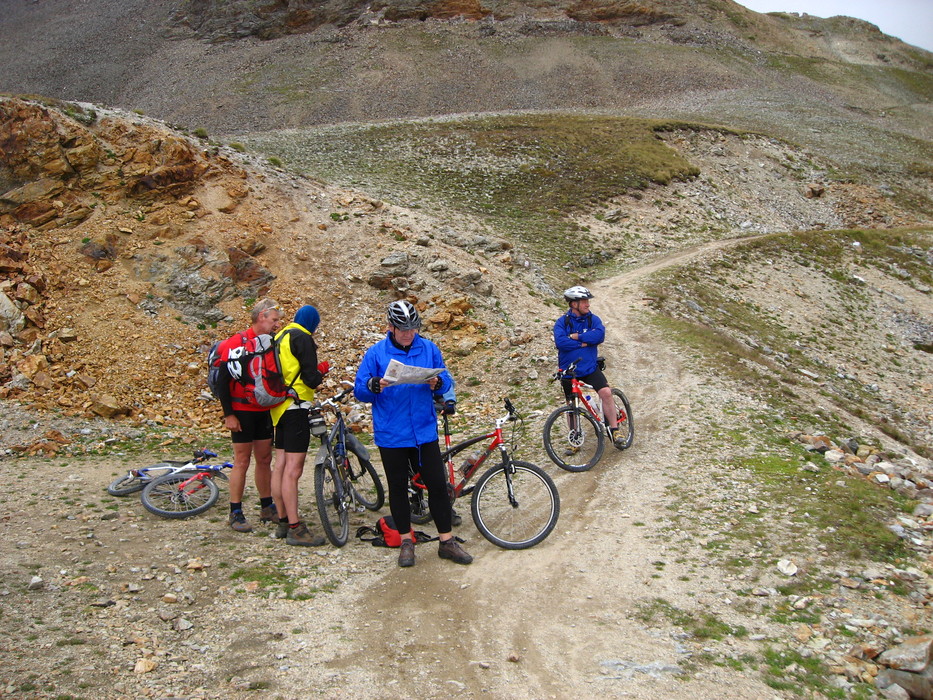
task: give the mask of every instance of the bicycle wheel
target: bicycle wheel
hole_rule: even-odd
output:
[[[352,451],[347,452],[347,472],[350,478],[351,484],[356,501],[372,512],[378,510],[385,504],[385,488],[376,470],[371,462]]]
[[[205,512],[218,500],[219,490],[213,479],[208,476],[199,479],[193,478],[196,472],[178,472],[163,476],[148,483],[141,492],[141,500],[144,507],[151,512],[162,517],[177,519],[190,517]],[[191,482],[182,486],[190,478]]]
[[[187,462],[175,461],[164,461],[139,470],[134,470],[116,479],[107,486],[107,493],[116,496],[124,496],[140,491],[151,481],[170,472],[177,467],[183,466]]]
[[[343,486],[339,480],[339,473],[333,460],[333,456],[329,454],[324,462],[315,465],[315,490],[318,513],[321,521],[322,527],[327,537],[334,546],[341,547],[347,543],[349,532],[349,505],[347,501],[350,494],[345,494]]]
[[[595,465],[603,454],[605,440],[603,427],[585,409],[569,405],[556,409],[545,421],[543,433],[543,442],[548,455],[556,465],[568,471],[575,472],[587,471]]]
[[[420,525],[428,523],[432,517],[429,507],[427,490],[416,485],[410,478],[409,485],[409,497],[410,519],[412,523]]]
[[[546,538],[556,525],[560,511],[560,502],[557,488],[549,476],[539,467],[534,464],[512,460],[512,470],[508,471],[502,463],[485,472],[479,479],[473,492],[471,506],[472,517],[477,528],[491,543],[506,549],[524,549],[534,546]],[[508,493],[511,482],[512,498]]]
[[[612,393],[615,406],[617,423],[617,434],[624,438],[621,444],[615,444],[616,448],[622,450],[629,448],[632,445],[634,437],[634,422],[631,407],[627,398],[621,390],[613,388]]]

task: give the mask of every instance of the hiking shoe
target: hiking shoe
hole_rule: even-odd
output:
[[[415,565],[415,545],[413,540],[402,540],[400,551],[398,558],[398,566],[403,567],[410,567]]]
[[[456,563],[465,565],[469,564],[473,561],[473,557],[467,553],[456,539],[452,538],[445,541],[440,541],[438,552],[439,557],[443,559],[448,559]]]
[[[609,431],[611,439],[615,448],[622,450],[626,448],[626,436],[621,433],[618,429],[610,428]]]
[[[275,504],[266,507],[262,507],[260,511],[260,521],[264,523],[272,522],[273,523],[277,523],[279,518]]]
[[[452,526],[460,526],[462,523],[462,517],[456,511],[452,509]]]
[[[304,523],[300,523],[296,528],[292,528],[286,524],[287,531],[285,539],[287,544],[297,546],[319,546],[325,544],[325,537],[318,535],[313,535]]]
[[[229,526],[235,531],[243,533],[247,533],[252,531],[252,527],[246,520],[242,511],[236,511],[230,513],[228,521]]]
[[[274,534],[274,538],[279,539],[284,539],[287,537],[289,530],[289,524],[287,520],[281,519],[276,523],[276,528]]]

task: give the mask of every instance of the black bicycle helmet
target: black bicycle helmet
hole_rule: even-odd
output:
[[[590,299],[594,298],[592,293],[585,287],[579,285],[568,288],[563,295],[565,300],[568,302],[579,300]]]
[[[419,329],[421,326],[421,319],[419,314],[415,307],[409,302],[404,300],[399,300],[391,303],[388,308],[387,315],[387,319],[390,325],[400,330],[406,330]]]

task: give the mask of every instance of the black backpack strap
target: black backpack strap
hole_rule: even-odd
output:
[[[272,351],[274,354],[275,364],[284,379],[284,373],[282,366],[280,352],[281,338],[276,338],[273,334],[272,339]],[[299,365],[298,370],[293,378],[286,388],[286,393],[288,397],[292,398],[296,404],[300,403],[300,399],[296,390],[293,389],[293,386],[301,374],[301,369]],[[291,331],[298,329],[286,329],[286,333],[291,336]]]
[[[370,542],[372,546],[385,547],[387,546],[384,539],[376,528],[368,526],[360,526],[356,532],[356,537],[364,542]],[[414,531],[414,538],[416,543],[425,543],[439,541],[439,537],[430,535],[422,531]],[[455,535],[452,539],[462,544],[465,540]]]
[[[356,536],[359,539],[364,542],[370,542],[374,546],[386,547],[385,541],[379,532],[375,528],[368,526],[362,526],[357,529]]]
[[[439,537],[435,536],[433,537],[422,531],[414,531],[415,539],[416,543],[424,543],[428,542],[439,541]],[[454,536],[451,538],[461,544],[466,543],[464,539],[458,536]]]
[[[570,310],[564,316],[565,331],[569,332],[572,331],[572,325],[570,317]],[[593,326],[592,313],[588,313],[586,316],[587,326],[586,330],[591,330]]]

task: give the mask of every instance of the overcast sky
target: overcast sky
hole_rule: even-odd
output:
[[[773,12],[777,11],[806,13],[824,18],[839,15],[854,17],[868,21],[877,26],[883,33],[900,38],[907,43],[933,51],[933,0],[735,0],[740,4],[757,12]]]

